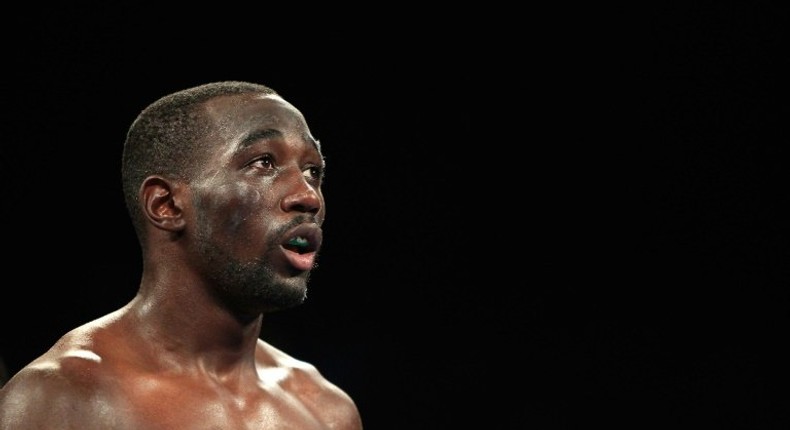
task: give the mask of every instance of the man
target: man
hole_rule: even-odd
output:
[[[211,83],[167,95],[144,109],[129,128],[123,151],[122,179],[125,198],[142,249],[143,269],[138,293],[126,306],[67,333],[52,348],[13,376],[0,391],[0,430],[49,429],[317,429],[362,429],[360,414],[351,397],[323,377],[311,364],[295,359],[259,338],[264,313],[300,305],[305,300],[308,280],[321,245],[325,206],[321,189],[324,161],[319,142],[313,137],[301,112],[270,88],[252,83],[230,81]]]

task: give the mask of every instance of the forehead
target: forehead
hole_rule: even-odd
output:
[[[307,154],[322,158],[320,146],[311,133],[301,112],[295,107],[277,95],[247,94],[236,94],[213,98],[202,105],[203,115],[208,119],[208,129],[202,138],[204,154],[211,162],[203,166],[211,170],[210,166],[224,165],[251,145],[272,140],[278,141],[296,153]]]
[[[205,112],[215,127],[216,131],[226,138],[255,129],[274,129],[285,135],[292,134],[310,136],[309,130],[301,112],[292,105],[277,95],[247,94],[235,94],[215,98],[208,101],[204,104]]]

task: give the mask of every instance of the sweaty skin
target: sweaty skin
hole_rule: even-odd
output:
[[[140,291],[122,308],[66,333],[54,346],[11,378],[0,392],[0,430],[53,429],[93,430],[314,429],[363,429],[355,403],[343,390],[324,378],[314,366],[290,356],[259,338],[265,312],[299,305],[305,298],[308,280],[320,246],[325,207],[321,186],[324,162],[318,143],[312,136],[300,111],[277,95],[237,94],[210,99],[201,106],[210,126],[204,153],[183,154],[200,160],[197,173],[187,181],[152,174],[140,187],[141,205],[147,220]]]

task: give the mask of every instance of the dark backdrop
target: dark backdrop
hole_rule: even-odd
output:
[[[300,358],[311,361],[355,398],[369,429],[485,427],[489,428],[570,428],[579,423],[634,427],[780,428],[787,425],[788,253],[786,93],[779,91],[787,61],[787,10],[723,2],[685,2],[633,8],[503,10],[495,7],[430,13],[403,8],[318,21],[289,13],[242,9],[167,12],[105,6],[86,8],[40,8],[19,14],[4,29],[4,116],[0,163],[4,241],[0,354],[10,374],[42,352],[68,329],[119,307],[134,295],[140,270],[139,253],[120,193],[120,156],[126,128],[143,107],[165,93],[213,80],[236,79],[259,81],[275,88],[304,112],[327,157],[325,246],[305,306],[265,317],[262,337]]]

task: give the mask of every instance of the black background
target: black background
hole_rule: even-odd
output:
[[[299,308],[266,316],[261,337],[317,367],[355,398],[368,429],[441,428],[573,428],[582,423],[623,427],[787,428],[788,327],[787,94],[779,90],[786,79],[788,10],[765,5],[697,1],[623,8],[460,9],[432,12],[391,6],[380,10],[329,11],[305,18],[308,10],[276,11],[227,5],[214,10],[143,10],[139,6],[41,7],[4,19],[3,142],[0,151],[4,233],[1,355],[10,374],[42,352],[68,329],[119,307],[133,297],[140,273],[139,250],[124,208],[120,188],[120,154],[127,127],[142,108],[166,93],[212,80],[241,79],[269,84],[303,111],[327,158],[325,246],[306,303]]]

